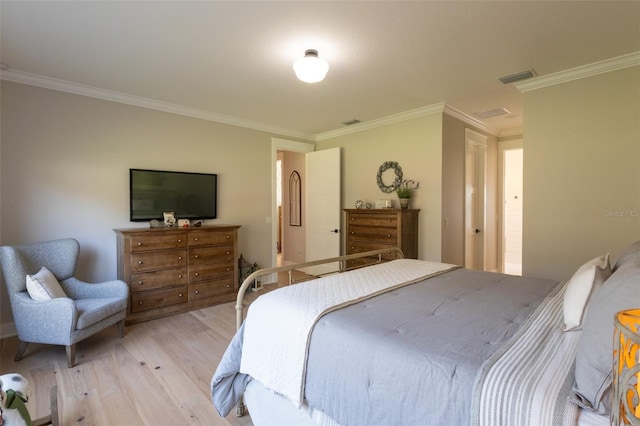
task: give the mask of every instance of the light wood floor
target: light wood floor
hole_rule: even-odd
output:
[[[58,401],[61,425],[252,425],[249,414],[239,419],[233,413],[222,419],[215,411],[210,398],[210,380],[235,330],[235,302],[220,305],[126,327],[124,338],[118,338],[116,325],[77,344],[77,365],[71,369],[67,368],[64,346],[29,344],[23,359],[17,363],[13,361],[17,346],[16,337],[0,340],[0,374],[20,373],[28,379],[32,388],[32,396],[27,406],[33,419],[49,414],[49,388],[55,384],[58,388]],[[249,303],[262,292],[248,294]],[[264,293],[278,286],[272,284],[265,286]]]

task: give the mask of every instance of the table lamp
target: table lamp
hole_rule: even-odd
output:
[[[640,425],[640,309],[631,309],[619,312],[614,316],[613,367],[613,381],[611,425]]]

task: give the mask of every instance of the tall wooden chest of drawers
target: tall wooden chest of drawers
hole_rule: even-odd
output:
[[[404,254],[405,258],[418,258],[418,217],[419,209],[345,209],[346,217],[345,223],[346,231],[346,254],[351,254],[380,249],[391,246],[400,248]],[[357,267],[376,262],[378,258],[349,260],[348,267]],[[383,256],[383,260],[393,260],[396,256],[395,251]]]
[[[188,228],[150,228],[116,229],[118,278],[128,283],[131,291],[127,311],[126,323],[131,324],[234,300],[238,289],[237,242],[238,225],[228,226],[211,226]]]

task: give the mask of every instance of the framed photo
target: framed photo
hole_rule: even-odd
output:
[[[171,227],[175,225],[176,221],[174,212],[163,212],[164,222],[165,226]]]

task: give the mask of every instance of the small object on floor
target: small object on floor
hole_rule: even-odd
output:
[[[14,373],[0,375],[0,425],[7,426],[31,426],[32,422],[26,404],[30,396],[31,390],[27,380],[22,375]]]

